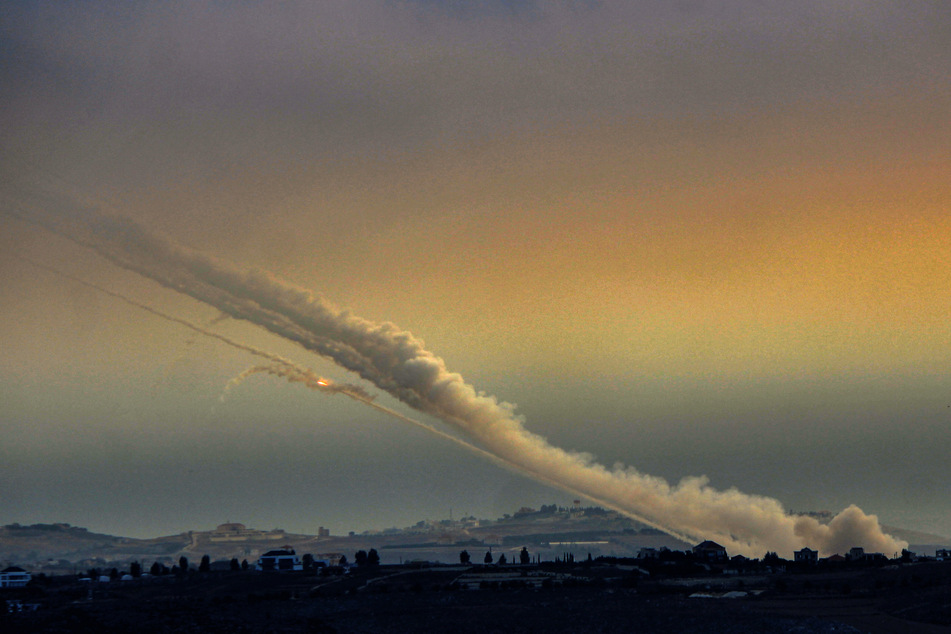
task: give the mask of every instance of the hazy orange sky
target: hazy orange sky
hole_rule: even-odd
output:
[[[951,475],[951,385],[946,368],[951,345],[951,7],[944,2],[420,2],[301,3],[6,3],[0,10],[0,164],[4,209],[27,213],[37,192],[56,192],[82,204],[134,218],[192,248],[293,281],[362,316],[409,329],[477,388],[517,405],[527,428],[559,445],[669,479],[706,474],[713,485],[776,497],[794,510],[836,510],[855,502],[887,523],[951,535],[951,515],[943,494]],[[216,320],[216,311],[108,264],[80,246],[0,213],[0,523],[65,522],[125,535],[156,535],[232,521],[304,532],[363,530],[469,513],[484,517],[569,498],[339,397],[321,395],[259,375],[219,399],[228,380],[254,363],[252,358],[22,261],[37,260],[233,337],[290,357],[340,381],[355,380],[341,369],[246,323]]]

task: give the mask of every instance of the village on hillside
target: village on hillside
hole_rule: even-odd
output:
[[[361,550],[377,549],[382,563],[456,563],[460,550],[489,551],[513,561],[524,547],[532,553],[532,562],[553,561],[566,558],[631,558],[644,561],[664,558],[668,553],[687,551],[707,562],[741,564],[748,560],[709,541],[692,545],[618,513],[598,507],[584,507],[577,499],[571,506],[543,505],[538,509],[523,507],[492,521],[471,516],[438,520],[422,520],[411,526],[336,535],[319,525],[314,534],[297,534],[278,529],[263,530],[228,521],[211,530],[193,531],[145,540],[95,533],[63,523],[25,525],[14,524],[0,527],[0,566],[17,566],[44,574],[75,574],[94,568],[127,568],[134,562],[154,562],[171,569],[183,556],[194,561],[206,555],[214,562],[248,561],[251,566],[266,552],[281,549],[307,554],[331,566]],[[900,553],[867,553],[860,546],[820,559],[818,552],[807,547],[792,554],[794,563],[824,564],[848,561],[883,562],[898,557]],[[914,553],[941,558],[950,540],[939,535],[907,534],[912,545],[904,556],[918,558]],[[763,553],[764,559],[775,554]]]
[[[691,545],[610,511],[595,507],[553,505],[522,509],[493,521],[470,517],[420,522],[410,527],[336,536],[320,526],[316,535],[291,534],[279,529],[261,530],[230,521],[208,530],[151,539],[132,539],[99,534],[65,524],[8,525],[0,528],[0,625],[9,619],[22,631],[85,631],[108,628],[163,632],[206,630],[210,623],[240,631],[300,631],[301,623],[315,631],[409,631],[424,626],[430,631],[463,632],[502,616],[485,617],[500,602],[517,608],[528,626],[558,631],[582,609],[598,613],[603,631],[625,631],[636,618],[644,631],[729,631],[740,622],[750,631],[829,631],[828,623],[863,624],[868,618],[951,625],[951,609],[931,596],[951,588],[951,556],[947,544],[921,556],[908,549],[897,555],[865,552],[860,546],[825,558],[810,548],[799,549],[790,560],[770,552],[757,559],[734,554],[710,539]]]

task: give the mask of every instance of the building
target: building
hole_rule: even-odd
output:
[[[265,540],[278,540],[285,539],[285,532],[280,529],[276,529],[268,531],[249,529],[243,524],[229,522],[220,525],[213,531],[198,534],[207,535],[210,541],[215,542]]]
[[[294,549],[271,550],[264,554],[258,559],[256,567],[257,571],[299,571],[303,570],[303,565],[300,559],[296,555]]]
[[[245,524],[228,522],[223,524],[218,525],[214,532],[222,534],[239,534],[247,531]]]
[[[871,553],[865,552],[863,548],[859,547],[852,547],[846,557],[847,561],[854,563],[880,563],[887,561],[887,557],[882,553]]]
[[[807,547],[794,552],[794,559],[796,563],[813,564],[817,564],[818,560],[818,552]]]
[[[726,548],[710,540],[706,540],[693,547],[692,551],[696,559],[706,562],[724,562],[728,561],[728,557]]]
[[[0,588],[24,587],[31,581],[31,574],[18,567],[12,566],[0,571]]]

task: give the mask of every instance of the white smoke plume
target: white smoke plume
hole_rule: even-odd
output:
[[[544,484],[562,488],[577,495],[585,494],[548,479],[541,474],[527,473],[521,468],[462,439],[375,402],[374,397],[358,386],[351,384],[340,384],[318,375],[313,370],[278,355],[235,340],[159,310],[98,285],[25,257],[20,258],[26,262],[119,300],[169,321],[186,327],[200,334],[217,340],[235,348],[272,361],[272,364],[252,366],[231,379],[226,385],[220,398],[223,402],[229,391],[242,383],[247,377],[259,373],[265,373],[285,379],[293,383],[300,383],[311,389],[330,394],[341,393],[376,410],[420,428],[436,436],[450,441],[482,458],[508,470],[528,476]],[[613,508],[657,528],[664,528],[648,519],[639,517],[624,509],[618,508],[607,500],[599,500],[588,495],[592,500],[609,508]],[[673,535],[685,541],[690,539],[666,528]],[[214,323],[221,321],[220,316]]]
[[[345,390],[340,391],[381,412],[420,428],[432,434],[449,441],[501,467],[519,474],[528,476],[541,483],[568,491],[573,494],[583,496],[601,505],[627,515],[653,527],[661,529],[682,540],[690,542],[691,538],[619,506],[610,500],[596,497],[592,494],[572,488],[561,482],[556,481],[540,473],[529,472],[519,465],[487,451],[465,440],[447,433],[435,427],[379,404],[370,398],[365,398],[352,394]],[[300,367],[288,366],[284,364],[274,364],[269,366],[252,366],[230,380],[226,387],[226,391],[236,387],[251,375],[262,372],[286,379],[291,382],[300,383],[312,389],[323,391],[324,383],[315,383],[299,373]]]
[[[179,324],[200,334],[217,340],[235,348],[272,361],[272,364],[252,366],[231,379],[226,385],[220,398],[222,402],[230,390],[235,388],[251,375],[265,373],[296,383],[300,383],[311,389],[325,393],[341,393],[376,410],[422,429],[434,435],[449,441],[505,469],[528,476],[544,484],[562,488],[577,495],[586,495],[549,479],[540,474],[528,473],[516,464],[511,463],[471,443],[375,402],[374,397],[358,386],[351,384],[340,384],[318,375],[311,369],[278,355],[235,340],[164,312],[98,285],[25,257],[20,258],[26,262],[119,300],[171,322]],[[601,500],[588,495],[595,502],[629,515],[656,528],[664,528],[648,519],[636,516],[629,511],[617,507],[607,500]],[[669,529],[664,529],[686,542],[690,539]],[[220,316],[213,323],[221,321]]]
[[[768,497],[744,494],[734,488],[722,492],[709,486],[705,477],[689,477],[674,485],[631,468],[615,467],[610,469],[595,462],[590,455],[560,449],[527,429],[511,405],[480,393],[453,372],[416,337],[392,324],[369,321],[344,311],[307,291],[259,270],[243,270],[156,235],[130,219],[105,215],[56,200],[45,200],[28,213],[14,212],[17,217],[41,225],[95,251],[111,262],[210,305],[235,318],[250,321],[327,358],[367,380],[418,411],[435,416],[478,443],[488,453],[530,475],[600,502],[692,540],[713,539],[732,552],[759,557],[768,549],[786,556],[806,545],[827,555],[854,546],[889,554],[898,552],[908,544],[883,533],[876,518],[851,505],[825,526],[813,518],[788,515],[779,501]]]

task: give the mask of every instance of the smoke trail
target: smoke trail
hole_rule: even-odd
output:
[[[227,394],[233,389],[237,387],[247,379],[247,377],[260,372],[268,372],[270,367],[271,366],[252,366],[231,379],[227,383],[219,399],[220,401],[224,402]]]
[[[709,486],[705,477],[687,477],[674,486],[661,479],[627,468],[608,469],[586,454],[562,450],[526,429],[513,406],[477,392],[418,339],[392,324],[368,321],[338,308],[307,291],[259,270],[246,271],[160,237],[128,218],[104,216],[90,209],[78,209],[62,200],[46,199],[32,214],[14,213],[17,217],[40,225],[93,250],[111,262],[210,305],[235,318],[250,321],[327,358],[352,371],[417,410],[435,416],[474,439],[490,453],[525,472],[596,500],[608,500],[610,506],[697,540],[704,538],[715,539],[731,551],[759,557],[767,549],[788,555],[795,549],[807,545],[827,554],[855,546],[889,554],[908,545],[883,533],[876,518],[851,505],[825,526],[813,518],[788,516],[777,499],[745,494],[733,488],[722,492]]]
[[[186,320],[171,315],[98,285],[22,256],[17,256],[25,262],[95,290],[164,319],[184,326],[198,333],[220,341],[235,348],[272,361],[271,365],[252,366],[231,379],[226,385],[220,399],[224,400],[227,392],[236,387],[249,376],[258,373],[267,373],[324,393],[341,393],[376,410],[422,429],[434,435],[452,442],[500,467],[523,475],[527,475],[544,484],[562,488],[573,494],[585,495],[597,503],[626,514],[648,525],[664,530],[684,541],[690,541],[687,537],[618,507],[608,500],[601,500],[583,492],[566,487],[539,474],[527,473],[521,468],[471,443],[375,402],[374,398],[359,386],[351,384],[340,384],[319,376],[311,369],[297,364],[281,356],[237,341],[204,328]],[[213,323],[221,321],[220,316]]]
[[[675,530],[660,525],[645,517],[638,515],[632,511],[621,507],[609,500],[596,497],[590,493],[574,489],[540,474],[528,472],[520,466],[464,440],[423,422],[381,405],[370,398],[352,397],[379,411],[415,426],[439,437],[450,441],[482,458],[486,459],[496,465],[521,475],[526,475],[543,484],[560,488],[570,493],[586,497],[596,503],[629,516],[647,525],[663,530],[683,541],[689,542],[691,538],[681,534]],[[254,373],[266,373],[286,379],[292,382],[299,382],[312,389],[320,389],[320,386],[307,379],[297,375],[297,368],[279,364],[268,366],[252,366],[230,380],[225,390],[234,388]]]
[[[102,293],[168,321],[181,325],[203,335],[220,341],[232,347],[273,362],[273,366],[257,366],[234,378],[226,386],[226,390],[234,383],[240,383],[251,370],[268,372],[286,377],[294,377],[294,381],[304,383],[313,389],[328,393],[342,393],[363,402],[372,401],[373,397],[361,387],[353,384],[340,384],[319,376],[312,370],[274,353],[243,343],[202,327],[184,319],[168,314],[142,303],[98,285],[23,256],[16,257],[38,268],[45,270]],[[283,368],[286,374],[280,374],[278,368]]]

